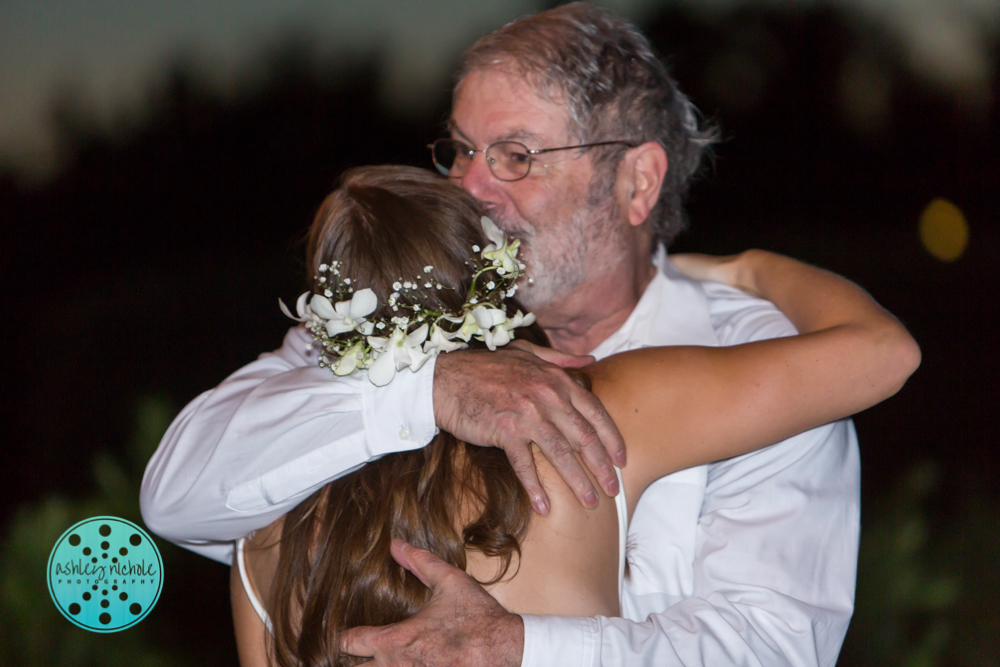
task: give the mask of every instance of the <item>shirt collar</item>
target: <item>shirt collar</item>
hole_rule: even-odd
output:
[[[690,280],[678,271],[668,259],[666,251],[661,247],[653,261],[658,270],[625,323],[613,334],[590,353],[600,359],[615,353],[643,347],[669,345],[697,345],[718,346],[719,342],[709,317],[708,301],[700,282]]]

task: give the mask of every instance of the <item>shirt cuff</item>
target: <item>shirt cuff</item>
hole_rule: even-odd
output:
[[[388,453],[407,451],[426,446],[438,432],[435,421],[433,401],[433,383],[436,357],[427,361],[419,371],[413,372],[407,369],[396,373],[392,381],[380,388],[366,381],[363,393],[364,409],[364,426],[372,456],[378,457]]]
[[[556,665],[578,667],[597,667],[600,662],[600,627],[598,619],[594,618],[551,616],[541,616],[521,614],[524,626],[524,646],[521,667],[550,667]]]

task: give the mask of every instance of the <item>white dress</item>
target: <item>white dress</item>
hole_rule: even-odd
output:
[[[619,563],[618,568],[619,598],[620,600],[623,588],[626,559],[627,531],[628,525],[627,503],[625,498],[624,485],[620,470],[615,467],[619,482],[620,492],[615,498],[619,530]],[[267,628],[268,632],[273,632],[271,621],[263,605],[256,594],[253,586],[250,581],[245,562],[244,547],[247,537],[241,537],[236,542],[236,559],[242,583],[248,597],[254,609]]]

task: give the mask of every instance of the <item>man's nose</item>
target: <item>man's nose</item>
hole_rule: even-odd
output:
[[[459,185],[481,202],[492,202],[495,197],[490,196],[496,192],[498,179],[494,177],[487,164],[485,154],[477,152],[472,158],[466,171],[459,181]]]

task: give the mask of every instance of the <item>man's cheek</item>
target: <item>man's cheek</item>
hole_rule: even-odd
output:
[[[531,245],[522,240],[519,250],[520,259],[526,264],[528,273],[530,274],[534,256]]]

